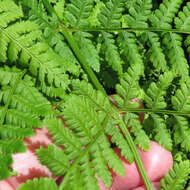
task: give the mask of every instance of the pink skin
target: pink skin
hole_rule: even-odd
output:
[[[159,183],[161,182],[152,182],[153,189],[155,190],[159,190],[161,184]],[[146,187],[145,186],[141,186],[139,187],[138,187],[132,190],[146,190]]]
[[[21,186],[19,185],[29,179],[33,179],[35,177],[39,178],[42,177],[53,177],[52,173],[50,172],[48,168],[44,166],[37,160],[37,156],[35,154],[35,149],[41,147],[39,146],[47,147],[47,144],[53,144],[53,142],[49,136],[47,128],[43,127],[42,129],[35,129],[35,131],[36,135],[30,138],[26,138],[25,140],[25,144],[27,147],[27,151],[23,153],[18,153],[13,155],[13,158],[14,162],[12,166],[13,170],[18,172],[18,176],[13,176],[8,179],[1,181],[0,182],[0,189],[9,190],[15,190]]]
[[[169,170],[169,168],[173,167],[173,158],[171,152],[170,152],[157,143],[153,141],[151,141],[150,146],[150,151],[148,152],[141,150],[139,151],[141,158],[142,161],[148,176],[151,182],[159,181]]]
[[[173,165],[173,159],[171,153],[158,144],[158,143],[151,141],[150,144],[150,151],[146,152],[140,149],[139,150],[142,162],[144,166],[148,176],[151,182],[158,182],[168,171]],[[141,176],[137,168],[137,166],[135,162],[131,164],[128,163],[120,154],[120,152],[118,148],[113,149],[115,152],[119,157],[122,161],[125,167],[125,172],[126,174],[124,178],[121,177],[114,172],[113,175],[113,180],[111,188],[106,188],[101,180],[99,178],[99,182],[100,190],[143,190],[147,189],[143,187],[143,181]],[[158,183],[153,183],[154,185],[154,189],[157,190],[158,188]]]

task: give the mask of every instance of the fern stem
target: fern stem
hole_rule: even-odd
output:
[[[134,155],[135,159],[136,162],[139,170],[144,181],[145,187],[146,185],[147,190],[153,190],[153,188],[147,175],[144,167],[139,154],[137,149],[131,136],[129,132],[126,128],[125,124],[123,123],[123,119],[122,121],[120,114],[118,117],[118,118],[120,121],[120,127],[125,136],[128,143]]]
[[[121,31],[125,31],[132,32],[141,31],[158,32],[167,32],[183,34],[190,34],[190,31],[186,31],[177,29],[172,29],[156,28],[152,27],[146,28],[132,28],[126,27],[124,28],[79,28],[81,29],[77,28],[67,28],[71,31],[73,31],[77,32],[75,31],[90,32],[94,32],[98,31],[96,32],[104,31],[108,32]],[[62,28],[64,28],[60,26],[60,30]]]
[[[179,115],[186,116],[190,116],[190,112],[177,111],[173,110],[159,110],[147,109],[131,108],[125,108],[127,109],[119,110],[119,113],[125,113],[129,112],[142,113],[140,112],[145,113],[157,113],[171,115]]]
[[[16,88],[19,82],[22,78],[26,72],[26,70],[25,70],[19,75],[18,76],[13,86],[10,90],[8,95],[8,99],[3,111],[2,114],[0,122],[0,127],[2,127],[4,122],[5,117],[8,110],[9,105],[11,101],[11,99]]]
[[[66,29],[61,30],[62,33],[66,39],[69,43],[69,44],[71,47],[74,53],[78,59],[81,65],[84,69],[88,75],[92,83],[95,87],[96,89],[101,91],[103,94],[107,96],[107,94],[105,90],[98,80],[96,76],[92,70],[89,66],[89,65],[84,57],[81,53],[79,48],[77,44],[73,38],[72,34],[65,28]]]

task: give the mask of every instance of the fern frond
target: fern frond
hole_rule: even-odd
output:
[[[35,88],[33,83],[28,75],[26,75],[24,79],[19,81],[18,80],[19,75],[20,77],[20,72],[19,74],[10,71],[8,72],[1,72],[3,73],[9,74],[10,78],[12,73],[17,74],[17,78],[12,77],[11,83],[8,85],[3,85],[4,82],[0,78],[0,85],[2,82],[2,89],[0,92],[0,102],[2,106],[2,109],[4,109],[4,116],[7,124],[25,127],[29,127],[40,126],[41,122],[39,117],[42,116],[46,116],[52,113],[51,105],[47,99],[43,97],[43,95]],[[10,79],[8,77],[4,77],[9,81]],[[3,124],[3,117],[1,123]]]
[[[93,104],[93,108],[97,111],[103,111],[109,113],[111,110],[111,105],[109,99],[99,91],[96,91],[92,86],[92,85],[84,81],[75,80],[77,81],[73,81],[73,91],[76,95],[83,96],[87,97],[91,102]]]
[[[66,15],[65,15],[69,23],[72,27],[77,28],[85,27],[89,26],[88,19],[93,8],[93,4],[94,0],[71,0],[69,4],[67,4],[66,11]]]
[[[174,140],[176,144],[181,144],[181,147],[185,149],[188,153],[190,150],[190,132],[188,119],[184,117],[180,116],[175,116],[176,125],[175,123],[174,128]]]
[[[68,157],[70,161],[76,158],[82,150],[82,146],[80,142],[77,138],[75,134],[72,133],[69,129],[70,128],[65,127],[60,119],[57,119],[53,118],[55,119],[50,119],[46,120],[44,124],[45,124],[50,132],[50,134],[57,145],[62,145],[65,147],[65,151],[67,152]]]
[[[159,35],[157,33],[151,32],[146,32],[141,35],[141,37],[143,40],[149,47],[147,54],[148,57],[153,64],[154,68],[159,71],[167,71],[168,69],[168,68],[165,55],[161,46],[160,39]]]
[[[9,23],[10,23],[16,20],[17,19],[21,18],[23,15],[22,8],[17,6],[12,0],[5,0],[0,2],[0,26],[3,27],[7,27]]]
[[[108,168],[107,166],[103,155],[101,151],[99,146],[94,146],[94,147],[93,149],[93,145],[91,149],[92,158],[93,158],[92,162],[97,175],[101,178],[104,183],[106,187],[110,187],[112,183],[112,177],[109,171],[108,172]]]
[[[80,48],[81,52],[86,59],[90,66],[97,72],[101,71],[100,70],[100,65],[98,52],[93,43],[91,39],[89,39],[93,37],[90,33],[84,32],[76,32],[74,35],[74,37],[77,43],[78,43],[78,47]]]
[[[0,68],[1,69],[3,70],[0,70],[0,84],[4,86],[5,85],[9,85],[7,84],[13,85],[13,84],[18,77],[20,73],[18,72],[5,71],[4,69]]]
[[[148,108],[152,108],[153,110],[160,109],[164,109],[166,107],[166,103],[164,99],[164,95],[166,94],[167,87],[168,88],[172,81],[174,76],[172,72],[165,72],[165,74],[164,75],[160,75],[159,80],[160,81],[156,83],[154,82],[151,83],[149,89],[148,87],[147,93],[145,97],[146,104]]]
[[[126,72],[120,80],[120,84],[117,84],[116,87],[117,94],[120,96],[113,96],[116,102],[120,108],[124,107],[129,108],[133,106],[134,107],[132,103],[130,102],[133,98],[137,98],[139,93],[139,86],[138,81],[142,72],[142,66],[139,64],[135,64],[137,65],[132,65],[132,66],[128,68],[128,72]]]
[[[0,154],[0,164],[1,162],[0,167],[0,180],[2,180],[10,177],[13,173],[10,169],[9,166],[13,164],[13,162],[12,158],[10,154],[5,154],[7,155]]]
[[[23,21],[21,22],[17,22],[11,25],[9,25],[5,28],[0,27],[0,35],[1,37],[0,44],[2,48],[2,50],[0,54],[0,61],[4,62],[8,60],[8,57],[12,62],[18,60],[18,54],[21,52],[22,48],[22,47],[17,44],[22,44],[22,46],[26,47],[30,47],[34,42],[35,40],[39,39],[41,32],[38,25],[30,21]],[[1,18],[1,13],[0,16]]]
[[[132,163],[134,160],[134,156],[129,145],[124,137],[121,133],[119,127],[117,127],[115,123],[109,122],[105,129],[106,133],[111,136],[111,142],[116,144],[119,149],[121,150],[121,155],[126,158],[126,160],[130,163]]]
[[[186,6],[183,7],[183,11],[181,11],[178,13],[178,17],[175,17],[175,24],[176,28],[184,31],[189,31],[190,29],[190,3],[189,1],[186,5]]]
[[[172,145],[173,145],[170,131],[167,129],[166,122],[163,118],[164,117],[162,117],[157,114],[151,114],[152,118],[154,122],[154,128],[155,134],[154,139],[160,144],[168,150],[172,151]]]
[[[190,134],[189,123],[187,118],[182,116],[175,116],[176,123],[175,123],[174,127],[175,131],[174,135],[174,139],[176,143],[177,144],[181,143],[181,145],[186,151],[190,151]],[[189,80],[184,83],[181,84],[181,89],[178,89],[175,95],[175,96],[172,97],[172,104],[175,110],[181,111],[185,111],[189,112],[190,108],[190,80]],[[180,135],[180,139],[179,137]]]
[[[58,190],[58,187],[53,178],[39,178],[41,179],[34,178],[33,180],[29,180],[25,183],[22,183],[20,188],[17,189],[20,190],[47,190],[45,189],[52,190]]]
[[[173,79],[174,76],[172,72],[166,72],[162,75],[160,75],[159,80],[157,83],[153,82],[150,85],[145,96],[145,100],[147,107],[152,109],[153,110],[157,110],[166,108],[167,106],[165,99],[166,91],[171,83]],[[170,150],[172,149],[172,143],[171,136],[168,130],[167,129],[163,116],[160,116],[157,114],[150,113],[149,118],[152,117],[153,121],[154,131],[156,133],[154,138],[162,145],[167,149]]]
[[[42,33],[39,25],[32,21],[23,21],[22,14],[19,18],[20,22],[17,21],[18,17],[10,23],[7,23],[7,26],[5,28],[1,27],[0,30],[1,31],[0,36],[0,43],[2,50],[0,54],[0,61],[5,62],[9,59],[12,62],[19,61],[19,65],[20,64],[25,67],[28,67],[31,74],[39,79],[41,88],[43,87],[46,89],[42,89],[43,93],[47,91],[47,87],[50,91],[52,86],[55,88],[61,88],[65,89],[68,88],[68,82],[69,84],[68,76],[66,73],[68,67],[63,64],[63,61],[61,56],[54,52],[52,48],[46,43],[42,41]],[[21,10],[15,3],[15,10]],[[11,9],[8,9],[7,12],[10,11],[15,12]],[[1,12],[0,15],[1,18]]]
[[[174,164],[173,168],[170,169],[168,174],[165,175],[164,179],[161,180],[161,185],[160,190],[176,190],[183,189],[185,185],[186,181],[189,177],[190,171],[190,164],[189,159],[178,164]]]
[[[31,128],[22,128],[18,126],[6,125],[2,125],[4,126],[0,128],[0,136],[2,139],[11,138],[21,138],[30,137],[34,135],[33,129]]]
[[[99,15],[101,11],[101,7],[105,5],[104,4],[102,1],[98,1],[98,3],[97,1],[91,13],[89,18],[88,19],[91,24],[92,27],[95,27],[100,26],[100,23],[98,19],[98,15]]]
[[[102,154],[104,157],[104,158],[108,164],[109,167],[111,168],[122,177],[126,176],[125,175],[125,170],[121,160],[119,158],[114,152],[113,149],[110,148],[110,144],[108,140],[105,135],[101,134],[103,135],[100,135],[98,139],[97,140],[97,141],[102,152]]]
[[[176,94],[172,98],[172,102],[174,109],[180,111],[184,111],[189,112],[190,108],[190,80],[188,79],[187,81],[181,84],[181,88],[177,90]]]
[[[57,22],[56,24],[55,19],[54,20],[54,25],[52,22],[50,25],[49,20],[51,18],[48,18],[47,13],[43,10],[45,10],[41,0],[39,3],[37,0],[33,0],[29,1],[25,0],[21,0],[21,3],[25,6],[29,8],[30,8],[30,13],[29,15],[31,20],[33,20],[39,25],[41,29],[45,29],[47,28],[51,30],[51,32],[55,30]]]
[[[36,150],[36,154],[38,155],[38,158],[42,164],[47,166],[50,170],[51,171],[52,171],[55,176],[59,176],[64,175],[66,171],[70,168],[70,164],[68,159],[64,153],[64,151],[60,149],[59,148],[52,145],[48,145],[48,147],[49,148],[45,149],[42,147],[39,148],[41,149]]]
[[[121,50],[121,54],[123,54],[126,58],[126,59],[130,65],[136,64],[140,64],[143,68],[143,62],[142,57],[139,52],[137,43],[136,42],[136,38],[135,34],[124,31],[125,32],[120,32],[118,35],[117,41],[119,45]],[[142,73],[143,73],[143,69],[142,69]]]
[[[189,67],[186,60],[183,48],[181,47],[182,45],[182,36],[178,35],[180,34],[170,33],[168,33],[164,35],[164,37],[163,42],[167,48],[167,52],[166,50],[168,56],[170,65],[171,65],[172,69],[175,73],[181,77],[186,80],[187,79],[189,75],[189,70],[188,72]]]
[[[64,18],[65,14],[64,16],[65,8],[65,0],[57,0],[59,1],[50,0],[50,4],[52,1],[54,3],[53,7],[57,15],[61,21],[65,19]]]
[[[152,1],[150,0],[134,0],[133,6],[126,5],[129,7],[129,15],[128,13],[125,17],[124,15],[125,23],[126,25],[131,27],[138,28],[147,28],[148,26],[147,19],[148,21],[148,16],[150,15],[152,6]],[[128,4],[128,0],[127,3],[125,4]]]
[[[180,7],[183,1],[184,0],[164,0],[163,3],[160,4],[159,9],[156,10],[153,15],[150,16],[150,20],[153,26],[156,27],[167,29],[168,29],[172,28],[171,24],[175,16],[175,15]]]
[[[92,166],[89,160],[90,160],[90,157],[87,153],[80,161],[80,166],[81,164],[80,170],[82,174],[82,176],[81,176],[83,180],[83,187],[86,189],[99,190],[99,188],[97,184],[97,179],[95,177],[95,172],[96,171],[92,170]]]
[[[114,71],[118,72],[119,75],[121,75],[123,71],[122,67],[122,63],[119,53],[118,48],[115,43],[114,38],[114,36],[110,33],[106,32],[102,32],[103,43],[101,47],[102,48],[102,52],[104,52],[105,58],[105,59],[112,68]]]
[[[119,28],[121,23],[120,20],[122,13],[124,9],[124,0],[112,0],[108,2],[101,7],[101,11],[99,15],[98,16],[99,21],[103,27],[108,28]]]
[[[139,116],[135,114],[131,113],[125,113],[124,116],[124,120],[127,127],[129,128],[131,127],[130,131],[135,137],[134,141],[138,146],[144,150],[149,150],[149,139],[148,137],[142,128],[142,127],[139,120],[138,119]]]
[[[24,152],[26,151],[26,147],[24,145],[23,141],[22,141],[18,139],[6,140],[8,139],[4,140],[1,139],[0,142],[0,153],[3,154],[1,153],[7,154],[11,154],[20,152]]]
[[[29,80],[26,78],[21,82],[20,82],[16,89],[14,94],[12,98],[12,102],[10,103],[11,107],[16,108],[19,110],[26,111],[26,110],[31,112],[33,115],[34,113],[37,114],[39,116],[46,116],[52,113],[51,105],[49,101],[35,88],[33,83]]]
[[[16,109],[8,109],[6,115],[5,119],[7,124],[12,125],[20,126],[25,127],[32,127],[36,126],[40,127],[42,125],[40,119],[35,115],[27,112],[27,113],[22,112],[24,111],[20,111]]]

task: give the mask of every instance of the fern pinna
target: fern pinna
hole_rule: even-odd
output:
[[[44,178],[31,180],[21,185],[20,190],[31,189],[99,189],[97,177],[101,179],[108,188],[112,183],[110,168],[121,176],[125,176],[123,164],[111,147],[108,137],[109,135],[114,145],[121,149],[121,153],[129,163],[136,161],[146,186],[148,190],[152,189],[135,146],[136,144],[144,150],[149,150],[149,140],[155,140],[173,153],[176,163],[174,167],[162,181],[161,189],[177,189],[187,187],[190,173],[188,158],[190,147],[190,132],[189,128],[190,94],[189,65],[190,39],[190,3],[186,0],[165,0],[161,3],[155,0],[70,0],[66,1],[62,0],[0,0],[0,132],[0,179],[2,180],[16,174],[10,167],[13,162],[11,154],[26,151],[23,139],[34,135],[33,128],[46,126],[56,145],[49,145],[47,149],[41,148],[35,151],[41,163],[49,168],[55,176],[65,176],[59,188],[52,179]],[[135,98],[139,98],[144,104],[145,108],[140,110],[138,104],[130,101]],[[144,112],[145,116],[143,123],[137,120],[139,112]],[[113,98],[117,106],[113,106],[107,94],[115,93]],[[60,118],[60,115],[64,120],[64,124]],[[59,146],[66,147],[61,150]],[[180,153],[176,152],[180,147]]]

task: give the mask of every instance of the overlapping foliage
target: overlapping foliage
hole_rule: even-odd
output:
[[[57,176],[66,175],[59,189],[98,189],[96,175],[100,177],[108,188],[111,184],[112,178],[108,167],[124,177],[124,168],[121,161],[110,146],[107,136],[111,136],[111,141],[121,149],[121,153],[129,162],[133,162],[136,157],[134,153],[134,143],[145,150],[149,150],[149,140],[154,139],[166,148],[171,151],[177,147],[182,147],[184,155],[190,152],[190,132],[189,128],[190,94],[189,66],[188,62],[190,49],[190,3],[182,0],[165,0],[159,5],[150,0],[72,0],[68,1],[60,0],[0,0],[0,119],[0,179],[6,178],[14,173],[8,168],[12,163],[11,154],[25,150],[23,138],[33,135],[33,127],[39,127],[45,124],[49,130],[57,146],[49,145],[48,149],[40,148],[36,152],[41,163],[45,165]],[[183,168],[183,172],[176,165],[170,174],[173,178],[167,177],[161,189],[181,188],[186,182],[181,180],[188,179],[189,165],[184,162],[178,165]],[[21,190],[30,189],[44,189],[57,188],[53,181],[45,178],[40,180],[34,180],[22,185]],[[138,119],[139,105],[130,101],[135,98],[139,98],[144,103],[145,109],[141,110],[145,113],[145,119],[142,125]],[[114,89],[117,95],[113,96],[117,106],[111,103],[104,89],[106,89],[108,94]],[[173,184],[173,180],[179,177],[179,184]],[[127,128],[131,128],[132,136],[128,132]],[[185,177],[184,179],[180,178],[181,172]],[[176,178],[172,175],[175,170]],[[103,88],[99,82],[105,84]],[[59,118],[61,114],[64,122]],[[60,145],[66,148],[61,150]]]

